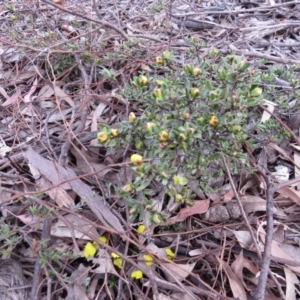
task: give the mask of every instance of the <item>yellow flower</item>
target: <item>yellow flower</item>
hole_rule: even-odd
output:
[[[141,224],[143,225],[139,225],[137,229],[138,233],[141,234],[144,232],[146,227],[144,226],[146,225]]]
[[[113,252],[112,251],[111,255],[113,259],[113,263],[116,267],[120,268],[122,267],[123,259],[117,254]]]
[[[132,154],[134,155],[131,155],[130,159],[131,163],[132,163],[137,166],[141,166],[143,162],[143,157],[141,155],[137,154]]]
[[[167,257],[170,261],[171,260],[175,257],[175,253],[169,248],[166,248],[165,251],[167,255]]]
[[[219,121],[217,117],[215,116],[211,116],[209,120],[209,125],[211,125],[213,127],[217,127],[219,123]]]
[[[96,252],[96,248],[95,247],[91,242],[87,242],[87,243],[84,248],[83,252],[83,256],[86,258],[92,257],[94,256]]]
[[[107,238],[104,236],[100,236],[99,238],[99,242],[100,241],[103,243],[107,243]]]
[[[117,137],[119,134],[118,129],[111,129],[111,135],[115,137]]]
[[[148,254],[144,254],[143,256],[145,264],[148,266],[151,266],[153,264],[153,260],[152,256]]]
[[[143,274],[141,270],[134,270],[131,274],[131,278],[136,279],[137,279],[137,280],[142,278],[143,276]]]
[[[106,132],[102,131],[97,134],[97,138],[100,143],[104,143],[108,140],[108,136]]]
[[[101,236],[97,239],[103,243],[107,243],[107,238],[105,236]],[[93,244],[93,246],[97,248],[98,246],[99,248],[99,244],[95,241],[91,244]]]

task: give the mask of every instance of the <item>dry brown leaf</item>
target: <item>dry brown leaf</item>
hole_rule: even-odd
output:
[[[59,185],[64,188],[66,187],[71,187],[74,192],[83,199],[85,200],[89,207],[104,225],[110,226],[121,233],[124,233],[124,230],[118,218],[111,212],[109,208],[105,205],[104,200],[100,195],[94,193],[93,189],[79,179],[74,171],[68,168],[64,168],[58,165],[54,165],[54,163],[44,158],[37,153],[29,146],[28,151],[24,152],[24,157],[28,159],[29,163],[33,164],[39,171],[55,185]],[[61,184],[65,181],[69,183]]]
[[[19,88],[17,88],[15,93],[13,95],[6,99],[7,100],[3,103],[2,104],[3,107],[5,107],[13,104],[18,101],[18,100],[21,96],[21,92]]]
[[[9,97],[4,88],[0,86],[0,94],[6,99],[10,98]]]
[[[289,198],[299,205],[300,205],[300,191],[296,191],[294,188],[288,187],[282,187],[284,188],[280,188],[277,192],[283,196],[284,197]]]
[[[63,100],[65,101],[73,108],[75,107],[75,103],[74,102],[69,95],[68,95],[59,87],[55,85],[54,87],[53,85],[54,91],[54,93],[57,98],[59,102]]]
[[[251,235],[249,231],[244,231],[240,230],[242,231],[232,231],[235,235],[239,243],[242,248],[248,248],[252,243],[252,239]]]
[[[293,261],[296,261],[300,263],[300,259],[297,259],[297,257],[293,257],[286,253],[283,249],[279,247],[273,239],[271,246],[271,254],[272,256],[281,258]],[[265,239],[266,233],[262,226],[259,226],[258,231],[261,239],[263,243],[265,243]],[[300,274],[300,267],[297,267],[286,265],[288,268],[298,274]]]
[[[67,289],[68,295],[66,299],[67,300],[81,299],[82,300],[89,300],[89,299],[86,294],[86,290],[85,285],[89,272],[89,268],[86,267],[82,264],[80,264],[77,270],[74,271],[71,275],[68,280],[70,282],[67,286]]]
[[[293,155],[294,159],[295,166],[294,167],[295,178],[300,178],[300,169],[296,166],[300,166],[300,157],[299,153],[295,151]],[[300,182],[299,182],[296,187],[297,187],[297,191],[298,190],[300,189]]]
[[[51,85],[49,84],[47,84],[43,86],[40,90],[37,97],[37,100],[44,100],[54,95],[54,91]]]
[[[38,85],[38,81],[37,78],[36,78],[29,91],[25,94],[24,98],[24,102],[27,103],[28,103],[32,102],[31,98],[32,94],[36,91]]]
[[[210,200],[208,199],[206,200],[200,200],[194,201],[194,205],[191,207],[181,209],[177,216],[170,218],[169,218],[165,224],[165,225],[169,225],[184,221],[187,217],[197,214],[201,214],[205,213],[208,209],[209,208]]]
[[[173,293],[172,292],[171,297],[170,299],[175,300],[195,300],[195,297],[192,296],[187,293]]]
[[[247,300],[247,295],[246,293],[243,285],[239,279],[233,272],[229,265],[225,262],[221,260],[217,255],[216,257],[219,262],[221,266],[225,272],[228,278],[232,293],[233,293],[234,297],[238,298],[241,300]]]
[[[91,272],[98,274],[105,274],[109,273],[118,276],[118,274],[116,271],[112,262],[112,259],[106,249],[100,249],[102,248],[98,249],[96,257],[92,257],[88,259],[88,261],[92,261],[93,263],[98,265],[96,268],[91,270]]]
[[[54,185],[52,183],[43,177],[40,177],[42,178],[36,180],[36,182],[37,186],[41,188],[43,190],[47,190],[45,193],[52,199],[56,202],[59,207],[70,207],[73,203],[74,205],[74,201],[64,189],[58,186],[59,187],[50,188]]]
[[[63,217],[64,220],[59,219],[57,222],[52,225],[51,230],[51,235],[54,235],[60,237],[70,237],[75,236],[75,238],[87,240],[91,240],[91,238],[85,235],[82,231],[87,232],[92,235],[96,237],[98,237],[98,233],[94,226],[90,224],[90,222],[85,221],[85,220],[74,215],[69,214]]]
[[[272,113],[273,113],[276,104],[269,101],[265,101],[264,106],[266,106],[267,109]],[[271,115],[266,111],[264,110],[262,115],[261,122],[261,123],[265,123],[266,121],[270,119]]]
[[[244,210],[247,214],[252,213],[258,211],[266,211],[266,200],[257,196],[248,195],[241,197],[241,199]],[[278,210],[275,208],[273,208],[273,212],[278,214]]]
[[[296,295],[295,284],[299,284],[299,281],[297,277],[292,271],[285,267],[284,268],[285,275],[286,281],[286,299],[291,300],[296,300]]]
[[[186,277],[190,275],[196,264],[196,262],[189,264],[185,264],[165,263],[161,263],[159,264],[163,271],[168,281],[172,283],[176,283],[176,282],[184,280]]]
[[[252,179],[248,181],[247,181],[245,185],[241,187],[243,188],[240,189],[240,193],[241,195],[245,195],[247,194],[247,190],[250,188],[257,186],[257,179]]]
[[[243,273],[244,261],[243,250],[241,250],[240,254],[236,256],[236,258],[232,264],[231,263],[231,268],[233,272],[237,277],[243,285],[245,288],[246,286],[246,285],[243,279]]]

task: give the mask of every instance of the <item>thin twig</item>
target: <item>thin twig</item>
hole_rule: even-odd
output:
[[[34,271],[33,284],[31,292],[31,300],[36,300],[41,299],[40,291],[41,275],[41,265],[39,261],[39,257],[37,257],[37,259],[35,263]],[[52,222],[51,217],[46,217],[44,220],[42,233],[41,236],[41,241],[45,241],[45,240],[49,239],[51,230],[51,224]]]
[[[241,200],[238,193],[236,189],[229,169],[225,158],[223,153],[221,153],[223,162],[225,167],[226,173],[229,179],[230,184],[234,192],[235,196],[237,200],[237,203],[241,212],[243,218],[249,231],[253,242],[257,253],[260,259],[262,259],[262,256],[258,245],[254,234],[245,212],[243,208]]]
[[[267,186],[266,193],[267,203],[266,207],[267,217],[267,224],[265,241],[264,250],[261,268],[258,285],[254,293],[254,299],[259,300],[265,299],[265,296],[269,271],[269,267],[271,258],[271,247],[273,235],[273,197],[276,190],[274,185],[270,176],[266,176],[265,181]]]

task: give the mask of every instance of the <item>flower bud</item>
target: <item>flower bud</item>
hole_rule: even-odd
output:
[[[251,91],[251,96],[260,96],[262,93],[262,89],[258,87],[257,87],[252,90]]]
[[[203,117],[199,117],[197,120],[198,124],[203,125],[205,122],[205,118]]]
[[[153,122],[147,122],[146,125],[146,130],[149,132],[153,131],[151,130],[157,125]]]
[[[218,70],[218,75],[220,80],[225,80],[226,79],[226,75],[227,75],[224,69],[223,70],[222,68]]]
[[[209,54],[211,58],[215,58],[218,54],[218,52],[215,48],[211,48],[209,52]]]
[[[157,64],[163,64],[163,58],[161,56],[157,56],[155,60]]]
[[[218,96],[218,93],[215,91],[210,91],[209,93],[209,97],[211,100],[215,100]]]
[[[190,115],[189,113],[183,113],[183,115],[182,115],[185,120],[189,119]]]
[[[238,99],[237,95],[233,94],[231,97],[231,102],[232,104],[240,102],[239,101],[239,97]]]
[[[108,136],[106,132],[102,131],[97,134],[97,138],[100,143],[104,143],[108,140]]]
[[[209,125],[211,125],[213,127],[217,127],[219,123],[219,121],[217,117],[215,116],[211,116],[209,120]]]
[[[183,70],[187,73],[191,74],[193,70],[191,66],[189,65],[185,65],[183,68]]]
[[[156,80],[155,82],[158,87],[161,87],[164,83],[164,81],[162,80]]]
[[[146,76],[142,75],[139,77],[139,84],[142,86],[144,86],[148,84],[148,80]]]
[[[167,141],[169,137],[168,133],[164,130],[160,132],[158,137],[159,141],[163,142]]]
[[[234,134],[238,134],[241,130],[241,126],[237,125],[233,126],[232,125],[231,132]]]
[[[136,119],[136,115],[132,112],[130,112],[129,117],[130,118],[128,118],[130,123],[135,123]]]
[[[175,197],[175,202],[182,202],[183,198],[184,197],[180,194],[176,194]]]
[[[138,210],[137,207],[133,206],[129,211],[129,214],[132,215],[137,215],[138,214]]]
[[[118,129],[111,129],[111,135],[115,137],[117,137],[119,134]]]
[[[130,184],[125,184],[127,185],[123,186],[122,190],[127,193],[129,193],[133,191],[133,184],[129,183]]]
[[[143,162],[143,156],[142,156],[138,154],[134,154],[132,155],[131,155],[130,159],[131,163],[132,163],[137,166],[141,166]]]
[[[238,71],[241,72],[245,71],[250,65],[250,63],[245,60],[244,60],[240,62],[238,66]]]
[[[199,68],[195,68],[192,70],[192,74],[195,76],[198,76],[202,74],[202,70]]]
[[[161,99],[162,97],[162,90],[158,88],[155,88],[153,91],[153,96],[157,99]]]
[[[190,136],[194,134],[195,133],[195,129],[193,128],[188,128],[187,131],[188,136]]]
[[[181,141],[185,141],[186,140],[186,136],[182,133],[180,135],[179,133],[178,140]]]
[[[154,213],[152,217],[152,221],[156,224],[162,223],[163,221],[162,217],[159,213],[155,212],[157,213]]]
[[[172,53],[168,51],[164,51],[163,54],[163,59],[168,62],[169,61],[171,61],[172,55],[170,54]]]
[[[197,96],[199,96],[200,93],[198,88],[193,88],[190,90],[190,94],[194,100]]]
[[[265,73],[263,74],[262,75],[262,79],[266,81],[268,80],[270,76],[268,75],[270,74]]]
[[[140,150],[144,147],[144,143],[141,141],[137,141],[135,144],[136,149]]]

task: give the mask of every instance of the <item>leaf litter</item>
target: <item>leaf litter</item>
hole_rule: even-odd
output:
[[[227,177],[212,178],[211,183],[218,191],[206,194],[196,185],[191,187],[197,196],[194,206],[168,205],[170,217],[159,226],[145,224],[145,232],[137,232],[138,225],[128,219],[128,209],[122,200],[115,197],[111,186],[122,187],[135,176],[125,162],[129,160],[128,152],[116,153],[103,149],[95,142],[98,123],[110,126],[127,118],[130,104],[118,94],[118,89],[126,84],[136,72],[151,63],[156,54],[168,48],[186,50],[191,46],[185,37],[191,34],[203,40],[202,58],[212,46],[228,54],[233,49],[238,54],[246,57],[257,67],[257,59],[263,59],[286,66],[299,63],[298,36],[300,9],[296,1],[269,4],[258,2],[244,3],[215,1],[214,6],[208,1],[190,4],[179,0],[145,3],[141,6],[139,1],[117,1],[114,5],[109,1],[98,2],[96,11],[90,2],[67,1],[29,0],[22,3],[12,0],[0,4],[1,21],[0,38],[0,98],[1,102],[0,145],[1,206],[0,237],[2,245],[13,245],[1,249],[2,258],[17,257],[26,266],[29,284],[40,299],[97,299],[98,295],[116,299],[247,299],[256,295],[266,239],[266,216],[269,212],[266,200],[266,186],[261,178],[250,178],[243,175],[233,177],[234,186],[240,196],[241,206],[254,234],[257,250],[250,231],[242,216],[235,192]],[[252,158],[269,167],[279,184],[274,197],[274,235],[271,239],[269,275],[266,285],[266,299],[296,299],[299,295],[300,256],[299,249],[299,161],[298,146],[289,141],[271,142]],[[278,113],[276,99],[265,99],[266,110],[262,110],[261,123],[268,122],[274,113],[299,135],[298,110],[291,108],[291,119]],[[41,290],[33,288],[43,282],[34,273],[34,263],[38,255],[33,240],[39,241],[38,249],[43,249],[43,243],[48,246],[43,278],[49,278],[50,270],[56,275],[57,284],[43,285]],[[81,256],[86,241],[95,242],[104,232],[108,237],[108,244],[97,245],[95,257],[86,260]],[[114,56],[120,55],[120,45],[133,39],[137,41],[135,53],[129,46],[126,58],[114,64]],[[277,72],[275,89],[288,91],[294,88],[292,83],[280,77],[284,72]],[[41,231],[45,231],[44,217],[51,214],[51,228],[47,236],[42,239]],[[135,281],[129,274],[132,267],[143,272],[143,277]],[[111,252],[123,259],[120,268],[113,264]],[[103,68],[114,71],[115,81],[103,76]],[[228,202],[240,213],[234,219],[228,211]],[[144,254],[152,256],[153,264],[148,266],[143,258]],[[65,250],[54,254],[58,243],[65,243]],[[173,252],[175,257],[169,262],[165,248]],[[161,212],[165,207],[158,198],[156,207]],[[86,71],[79,73],[80,66]]]

